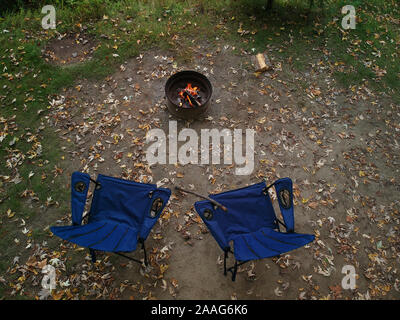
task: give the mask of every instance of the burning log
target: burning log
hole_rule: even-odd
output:
[[[191,104],[191,100],[188,99],[190,99],[189,96],[186,100],[186,96],[185,98],[180,98],[179,106],[183,108],[194,108],[194,106],[195,105]]]
[[[201,103],[197,100],[198,96],[198,91],[199,91],[197,87],[192,87],[191,83],[188,83],[186,87],[179,92],[179,96],[181,100],[180,105],[182,108],[185,103],[189,108],[196,107],[194,106],[200,107]]]
[[[190,102],[188,103],[192,103],[194,102],[199,108],[201,105],[202,104],[198,101],[196,97],[195,97],[191,94],[185,90],[184,91],[183,96],[184,94],[185,98]]]

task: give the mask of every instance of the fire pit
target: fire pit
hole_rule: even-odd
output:
[[[181,71],[171,76],[168,80],[165,86],[165,91],[169,112],[179,118],[190,119],[196,118],[206,112],[209,106],[212,93],[212,87],[210,81],[203,75],[194,71]]]

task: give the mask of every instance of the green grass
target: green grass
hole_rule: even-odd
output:
[[[399,95],[396,89],[400,86],[400,66],[399,62],[400,46],[400,28],[398,21],[400,14],[400,5],[395,1],[367,1],[352,1],[351,4],[355,6],[357,19],[356,30],[343,30],[341,26],[342,15],[340,10],[349,1],[324,1],[324,7],[310,10],[306,1],[282,1],[275,3],[274,10],[270,12],[262,10],[264,1],[243,0],[236,2],[237,9],[235,19],[230,22],[232,31],[238,30],[241,23],[244,30],[255,32],[254,36],[244,36],[241,42],[242,46],[249,51],[253,48],[258,52],[266,50],[268,44],[277,48],[276,55],[286,62],[290,58],[296,70],[304,70],[310,60],[316,57],[321,57],[321,53],[313,53],[309,48],[326,48],[330,53],[330,63],[343,62],[344,66],[340,64],[334,68],[333,72],[339,82],[346,87],[363,84],[366,80],[374,89],[393,95],[395,99],[399,102]],[[372,65],[365,65],[369,60]],[[237,38],[236,34],[232,39]]]
[[[15,224],[10,221],[19,218],[41,221],[40,206],[46,207],[46,202],[49,197],[60,206],[56,209],[65,214],[69,209],[69,190],[67,186],[69,177],[64,173],[54,178],[55,167],[63,168],[67,165],[63,159],[62,143],[52,128],[46,128],[50,108],[48,100],[74,84],[77,79],[101,79],[110,74],[125,60],[156,47],[174,52],[179,62],[192,60],[192,39],[213,41],[216,37],[248,51],[260,52],[273,48],[276,59],[298,71],[306,71],[313,59],[328,59],[330,70],[342,86],[349,87],[366,84],[379,91],[388,93],[395,101],[399,101],[400,73],[399,55],[400,39],[400,6],[396,0],[381,1],[375,0],[367,1],[355,0],[350,2],[356,7],[358,19],[356,29],[343,31],[341,27],[341,8],[349,2],[342,0],[324,1],[324,7],[318,7],[318,0],[310,10],[308,0],[276,0],[272,11],[265,11],[266,0],[179,0],[142,1],[59,0],[54,2],[57,10],[57,32],[62,33],[86,32],[99,46],[91,60],[77,65],[61,67],[47,64],[41,56],[41,51],[56,34],[54,30],[45,31],[41,27],[41,17],[40,6],[31,6],[12,13],[4,13],[0,21],[0,131],[7,134],[1,143],[0,156],[0,225],[0,252],[0,275],[4,273],[18,248],[10,246],[16,236]],[[14,156],[24,157],[19,164],[12,168],[7,167],[6,162]],[[39,241],[46,237],[40,227],[35,227],[32,237]],[[20,197],[26,190],[34,192],[36,201]],[[10,220],[6,214],[8,208],[17,214]],[[21,180],[18,184],[9,181],[18,174]],[[4,288],[0,283],[0,298],[4,293]],[[321,49],[326,49],[329,55],[323,56]],[[305,89],[308,83],[300,83]],[[240,28],[245,34],[239,34]],[[84,25],[87,29],[80,31]],[[36,153],[41,148],[41,154]]]

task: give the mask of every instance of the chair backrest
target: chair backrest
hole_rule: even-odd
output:
[[[208,196],[217,201],[226,207],[228,211],[226,212],[215,206],[208,200],[199,201],[195,203],[195,208],[198,213],[222,249],[224,250],[230,247],[229,243],[235,235],[245,233],[254,232],[263,227],[277,228],[275,212],[270,199],[265,181],[246,187]]]
[[[164,188],[159,188],[154,184],[148,184],[111,177],[99,174],[97,178],[89,213],[89,219],[88,223],[107,220],[116,223],[128,226],[139,231],[139,237],[145,240],[168,201],[171,194],[171,190]],[[90,181],[88,175],[78,172],[74,172],[72,179],[75,184],[72,185],[73,191],[71,200],[72,206],[73,219],[77,220],[78,214],[83,211],[89,182],[82,193],[76,190],[76,183],[81,180]]]

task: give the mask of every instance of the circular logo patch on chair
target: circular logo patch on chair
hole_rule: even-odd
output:
[[[85,191],[86,187],[86,184],[82,181],[77,181],[79,182],[75,183],[74,188],[76,191],[81,193]]]
[[[211,220],[213,218],[213,214],[211,210],[207,209],[205,209],[203,213],[204,216],[206,220]]]
[[[278,193],[279,200],[281,204],[284,209],[290,209],[292,200],[291,198],[291,194],[289,190],[287,189],[281,189]]]

